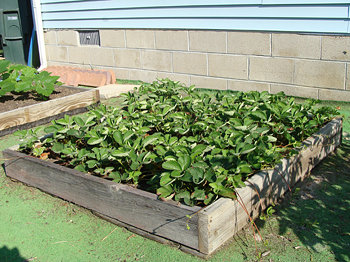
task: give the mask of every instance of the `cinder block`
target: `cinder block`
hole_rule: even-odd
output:
[[[158,49],[188,51],[188,32],[184,30],[157,30],[156,32],[155,30],[155,35],[156,49]]]
[[[126,49],[115,49],[114,51],[115,63],[116,67],[136,68],[141,68],[140,55],[140,50]]]
[[[320,89],[319,92],[319,99],[322,100],[328,100],[341,101],[350,102],[350,91],[344,90],[336,90],[324,89]]]
[[[181,74],[169,73],[161,72],[157,72],[157,79],[163,79],[167,78],[174,81],[178,81],[183,84],[187,86],[190,86],[190,77],[189,75]]]
[[[149,51],[143,50],[142,53],[142,65],[143,69],[155,70],[160,71],[164,71],[171,72],[172,70],[172,56],[170,52],[160,51]]]
[[[290,59],[280,58],[258,57],[250,57],[250,66],[249,79],[254,80],[274,82],[285,83],[292,83],[293,79],[294,64],[294,60]]]
[[[335,60],[346,61],[350,61],[350,37],[348,36],[322,36],[322,59],[325,60]]]
[[[91,51],[92,51],[90,47],[80,46],[82,47],[68,47],[68,59],[69,63],[86,64],[90,64],[90,55]]]
[[[189,47],[190,51],[215,52],[224,53],[226,53],[226,32],[210,31],[189,31],[189,41],[190,45]]]
[[[308,35],[288,34],[272,34],[272,56],[292,57],[320,59],[321,53],[321,37],[319,36]]]
[[[269,84],[267,83],[263,83],[248,81],[230,80],[228,80],[228,90],[239,91],[247,92],[252,91],[257,91],[261,92],[265,91],[269,91]]]
[[[138,80],[150,83],[154,81],[156,81],[157,77],[157,73],[153,71],[137,70],[130,70],[129,76],[130,80]]]
[[[221,77],[234,78],[243,79],[247,79],[248,75],[247,68],[247,56],[231,55],[226,55],[208,54],[209,72],[209,76]]]
[[[228,32],[228,36],[227,47],[228,53],[241,54],[264,55],[271,55],[270,48],[271,44],[270,43],[270,33],[245,32]]]
[[[63,30],[61,31],[57,31],[57,40],[59,45],[77,46],[79,42],[78,32],[77,31],[69,30]]]
[[[126,47],[131,48],[154,48],[155,46],[154,30],[126,30]]]
[[[299,60],[295,60],[294,84],[305,86],[310,86],[331,88],[336,89],[344,89],[345,71],[345,63],[338,62],[318,61]]]
[[[173,67],[174,72],[180,73],[191,74],[203,75],[207,75],[207,56],[204,54],[194,53],[190,53],[177,52],[173,53]]]
[[[101,46],[104,47],[111,47],[118,48],[125,47],[125,30],[100,30],[100,36]]]
[[[111,69],[114,71],[117,79],[129,79],[129,71],[128,69],[116,68]]]
[[[94,67],[89,64],[90,65],[75,64],[74,63],[74,67],[76,67],[80,69],[87,69],[92,70],[97,67],[94,66]],[[72,66],[72,64],[67,64],[67,66]]]
[[[90,70],[95,68],[96,67],[92,67],[89,63],[88,65],[78,64],[64,63],[65,64],[61,63],[59,64],[62,66],[66,66],[70,67],[73,66],[80,69],[86,69]]]
[[[64,47],[47,45],[46,48],[47,56],[49,61],[52,61],[65,62],[68,60],[67,49],[67,47]]]
[[[48,61],[47,60],[47,64],[48,68],[50,66],[61,66],[66,64],[62,62]]]
[[[271,84],[271,93],[275,94],[279,92],[284,92],[286,95],[291,96],[302,97],[318,99],[318,88],[308,87],[301,87],[299,86],[287,85]]]
[[[44,34],[44,40],[45,44],[51,44],[56,45],[57,43],[56,31],[52,30],[48,31],[45,31]]]
[[[103,48],[95,47],[97,48],[91,47],[90,59],[90,63],[93,65],[108,66],[115,66],[114,59],[114,54],[112,49],[108,48]]]
[[[197,89],[198,88],[213,89],[220,90],[227,90],[227,80],[208,77],[192,76],[191,77],[191,85],[195,85]]]

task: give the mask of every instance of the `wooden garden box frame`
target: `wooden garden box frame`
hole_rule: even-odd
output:
[[[87,110],[86,107],[99,102],[100,98],[99,92],[97,89],[93,89],[70,87],[66,87],[68,88],[81,90],[81,92],[58,98],[23,107],[9,111],[0,113],[0,137],[11,133],[17,130],[30,128],[47,123],[54,119],[62,118],[66,114],[76,114],[81,113]]]
[[[96,177],[46,161],[32,157],[7,148],[3,153],[6,160],[4,165],[7,176],[89,209],[106,219],[125,227],[134,232],[162,242],[175,244],[184,251],[203,257],[210,255],[228,240],[237,232],[249,223],[249,217],[237,200],[221,198],[205,208],[191,207],[172,201],[160,201],[155,194],[143,191],[127,185],[119,184]],[[341,144],[342,134],[342,118],[336,118],[329,122],[316,133],[303,142],[303,146],[299,153],[291,158],[285,159],[273,169],[262,171],[254,175],[245,182],[246,187],[237,189],[240,198],[252,218],[256,218],[267,206],[281,197],[288,189],[310,172],[312,168]],[[187,216],[192,216],[191,220]]]

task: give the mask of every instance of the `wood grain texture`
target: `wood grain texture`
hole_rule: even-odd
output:
[[[13,127],[0,130],[0,137],[6,135],[11,134],[16,131],[19,130],[29,129],[34,127],[46,124],[52,121],[52,120],[56,120],[62,118],[66,115],[74,115],[83,113],[87,111],[88,111],[88,107],[82,107],[80,108],[79,108],[68,111],[41,119],[36,121],[23,124],[14,126]],[[93,106],[97,104],[99,103],[96,103],[96,104],[92,104],[88,106]]]
[[[194,249],[174,242],[166,238],[155,235],[143,230],[131,225],[125,223],[115,219],[96,212],[93,212],[95,215],[115,224],[121,227],[123,227],[132,232],[142,236],[158,242],[164,244],[177,248],[184,252],[205,259],[209,258],[208,257],[208,255],[202,253],[197,250]]]
[[[6,112],[0,113],[0,131],[17,126],[22,125],[40,120],[55,115],[65,112],[74,110],[80,108],[86,107],[100,101],[98,90],[87,90],[82,92],[40,103],[20,108]]]
[[[295,156],[291,158],[282,160],[274,169],[262,171],[252,177],[245,183],[246,187],[235,189],[248,212],[250,216],[236,200],[222,198],[217,201],[203,210],[199,212],[198,224],[199,230],[199,251],[205,254],[211,254],[238,231],[248,224],[249,220],[249,215],[253,220],[272,203],[283,196],[293,185],[299,181],[306,175],[323,159],[337,148],[341,144],[342,123],[342,119],[334,119],[314,135],[304,141],[301,151]]]
[[[156,195],[125,185],[119,184],[86,174],[42,160],[27,156],[21,153],[9,150],[5,150],[3,153],[5,159],[9,159],[5,162],[6,175],[16,179],[24,183],[38,188],[44,191],[92,210],[155,235],[166,238],[194,249],[198,249],[198,240],[197,215],[188,221],[187,215],[191,215],[197,212],[201,208],[197,207],[190,207],[172,202],[167,202],[158,200]],[[190,229],[185,228],[188,222]]]

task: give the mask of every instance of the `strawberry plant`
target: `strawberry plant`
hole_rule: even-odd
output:
[[[317,101],[309,100],[303,104],[295,103],[294,98],[288,98],[282,93],[274,95],[266,92],[240,92],[227,94],[219,93],[213,95],[199,91],[192,86],[188,87],[166,79],[143,84],[137,91],[123,94],[125,100],[121,108],[101,105],[80,116],[67,116],[54,122],[44,130],[53,135],[44,138],[38,147],[39,138],[34,139],[31,132],[30,141],[21,145],[20,150],[31,155],[45,154],[59,163],[72,168],[120,183],[127,183],[158,194],[160,198],[171,199],[190,205],[207,205],[221,196],[235,198],[235,188],[244,186],[244,182],[248,177],[262,169],[272,167],[284,157],[292,155],[302,146],[302,141],[312,134],[333,117],[338,112],[328,107],[316,107]],[[21,131],[25,137],[28,131]]]
[[[0,97],[5,95],[10,92],[21,93],[30,92],[38,97],[43,100],[47,99],[51,94],[54,90],[55,85],[60,85],[63,83],[57,82],[59,76],[50,76],[50,73],[43,71],[39,73],[35,68],[30,67],[18,64],[10,64],[10,62],[6,60],[0,60]]]

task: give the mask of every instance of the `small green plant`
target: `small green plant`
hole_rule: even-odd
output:
[[[293,199],[294,198],[298,197],[300,192],[301,188],[297,187],[298,188],[295,188],[293,193],[292,194]]]
[[[272,204],[271,206],[266,209],[266,214],[261,214],[260,217],[261,220],[267,221],[269,218],[270,217],[276,212],[274,208],[272,208],[276,205]]]
[[[144,82],[139,80],[134,80],[120,79],[116,79],[117,83],[120,84],[127,84],[136,85],[140,85]]]
[[[67,116],[52,123],[45,131],[53,136],[43,139],[40,149],[35,149],[40,138],[30,138],[29,142],[21,145],[20,150],[31,155],[47,154],[67,166],[88,173],[121,183],[128,183],[157,194],[163,199],[172,199],[190,205],[206,206],[220,197],[236,198],[235,188],[245,186],[244,181],[249,177],[262,169],[274,166],[281,158],[295,154],[302,145],[302,141],[312,134],[333,117],[338,112],[326,107],[315,107],[318,101],[310,100],[303,104],[296,104],[293,98],[288,98],[282,93],[274,95],[267,92],[229,93],[208,94],[196,90],[194,86],[187,87],[167,79],[148,84],[144,82],[136,92],[130,92],[123,95],[125,100],[120,108],[102,105],[81,116]]]
[[[7,60],[0,60],[0,97],[5,95],[10,92],[21,93],[31,92],[38,97],[44,100],[48,98],[54,90],[55,85],[60,85],[63,83],[57,82],[59,76],[52,76],[46,71],[39,72],[34,68],[18,64],[12,64]]]

